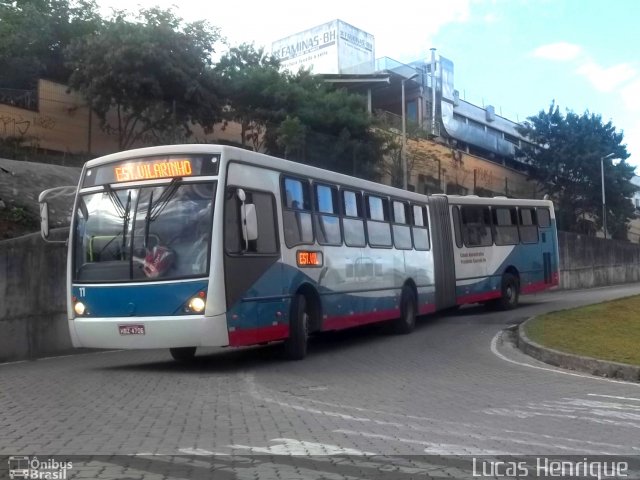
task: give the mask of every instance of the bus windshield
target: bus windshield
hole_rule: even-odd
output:
[[[166,280],[207,276],[209,265],[215,182],[185,183],[175,178],[169,185],[128,188],[115,190],[106,184],[103,191],[87,193],[79,196],[73,243],[74,282],[116,282]]]

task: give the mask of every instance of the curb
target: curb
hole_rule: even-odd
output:
[[[525,325],[536,317],[531,317],[517,327],[516,343],[518,348],[524,353],[536,359],[548,364],[562,368],[584,372],[594,375],[610,378],[636,382],[640,382],[640,366],[636,366],[615,362],[606,361],[564,352],[542,346],[528,338],[525,332]]]

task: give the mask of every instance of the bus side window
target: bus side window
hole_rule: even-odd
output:
[[[366,195],[366,204],[367,228],[369,243],[370,247],[392,247],[391,229],[389,222],[389,199],[371,195]]]
[[[258,228],[258,240],[250,241],[248,250],[245,250],[241,227],[241,203],[237,196],[235,187],[229,187],[225,197],[224,239],[226,252],[234,254],[246,253],[269,254],[275,254],[279,252],[277,235],[275,211],[275,201],[273,195],[269,193],[245,190],[246,203],[255,205]]]
[[[461,225],[460,212],[459,207],[453,205],[452,210],[452,215],[454,231],[455,241],[457,247],[462,249],[463,245],[461,231]]]
[[[318,243],[324,245],[333,245],[338,246],[342,245],[342,238],[339,219],[338,194],[338,189],[334,186],[330,186],[319,184],[315,184],[315,202],[314,225],[317,237]]]
[[[363,247],[366,245],[364,229],[362,202],[362,193],[346,190],[342,190],[342,207],[343,216],[342,221],[345,244],[350,247]]]
[[[541,228],[549,228],[551,225],[550,212],[548,208],[538,208],[536,211],[538,222],[538,226]]]
[[[282,184],[283,188],[283,225],[285,241],[286,245],[290,248],[297,245],[313,243],[314,241],[311,211],[311,205],[308,181],[295,178],[284,177]]]
[[[412,205],[413,214],[412,217],[412,230],[414,246],[415,250],[430,250],[430,244],[428,230],[428,222],[426,212],[426,207],[419,205]]]
[[[465,246],[469,247],[490,246],[493,242],[492,238],[490,212],[489,207],[471,206],[465,206],[461,208],[462,220],[462,236]]]
[[[504,245],[514,245],[519,243],[519,238],[517,222],[517,212],[515,207],[495,207],[492,209],[494,230],[495,244],[499,246]]]
[[[538,232],[536,214],[535,210],[532,208],[519,208],[519,227],[521,242],[527,244],[538,243]]]
[[[409,204],[405,202],[395,201],[392,202],[393,208],[393,235],[395,248],[408,250],[412,249],[411,236],[411,229],[409,226],[410,215]]]

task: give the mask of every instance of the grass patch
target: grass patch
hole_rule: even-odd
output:
[[[565,352],[606,360],[635,365],[640,365],[640,296],[634,296],[599,304],[547,314],[539,317],[528,323],[525,328],[526,335],[535,342],[548,347]]]

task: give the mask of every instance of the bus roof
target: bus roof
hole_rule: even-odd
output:
[[[339,173],[268,155],[232,146],[215,144],[180,144],[134,149],[120,152],[96,158],[86,162],[85,168],[90,168],[117,161],[133,158],[162,155],[193,154],[221,154],[224,161],[237,161],[267,168],[275,169],[294,176],[310,177],[319,181],[358,189],[369,190],[394,197],[428,203],[428,196],[421,194]],[[438,194],[440,196],[446,196],[451,204],[511,205],[552,206],[552,201],[542,200],[508,199],[504,197],[479,197],[474,195],[462,196]]]

